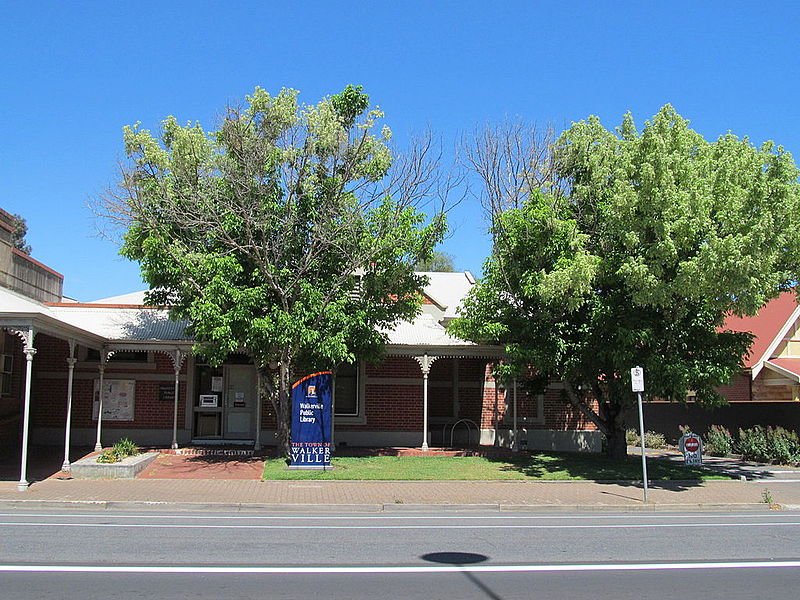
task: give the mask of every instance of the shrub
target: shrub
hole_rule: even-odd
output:
[[[686,434],[692,432],[691,427],[688,425],[679,425],[678,428],[681,435],[681,436]]]
[[[658,449],[666,446],[666,441],[664,435],[653,431],[645,431],[645,445],[647,448]],[[626,443],[630,446],[640,446],[640,437],[638,433],[635,429],[628,429],[626,432]]]
[[[112,463],[119,462],[123,459],[129,456],[135,456],[141,452],[134,442],[126,438],[123,438],[117,442],[109,449],[105,450],[98,456],[97,461],[99,463]]]
[[[96,462],[101,463],[112,463],[119,462],[119,459],[116,453],[113,449],[108,449],[101,452],[101,454],[97,457]]]
[[[768,452],[770,460],[786,464],[795,462],[800,460],[800,440],[795,432],[787,430],[781,427],[768,427],[766,433]]]
[[[634,429],[627,429],[625,433],[626,439],[626,444],[629,446],[638,446],[640,443],[640,438],[638,432]]]
[[[739,429],[739,436],[738,449],[745,459],[766,462],[770,460],[769,456],[770,454],[767,439],[766,429],[761,424],[749,429]]]
[[[121,458],[124,458],[128,456],[134,456],[140,453],[140,450],[134,442],[127,438],[123,438],[116,442],[112,447]]]
[[[709,454],[724,456],[732,453],[734,448],[734,439],[730,431],[723,426],[715,425],[711,425],[710,429],[706,432],[705,449]]]
[[[665,436],[663,434],[652,431],[645,431],[645,446],[648,448],[657,449],[664,448],[666,444]]]

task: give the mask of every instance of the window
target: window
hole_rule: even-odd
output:
[[[0,357],[0,395],[7,396],[11,394],[12,375],[13,367],[13,356],[6,354],[2,354]]]
[[[517,394],[517,416],[519,425],[522,426],[529,423],[539,424],[544,423],[544,403],[545,395],[540,393],[538,394],[531,393],[526,391],[523,385],[518,385]],[[513,423],[513,386],[509,385],[505,390],[505,408],[502,419],[504,423],[509,424]]]
[[[11,354],[14,341],[9,334],[2,332],[0,335],[0,396],[10,396],[12,384],[13,358]]]
[[[358,364],[351,364],[343,363],[337,368],[335,382],[335,416],[359,416],[359,368]]]

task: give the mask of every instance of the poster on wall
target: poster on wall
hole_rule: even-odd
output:
[[[103,421],[134,421],[135,388],[135,380],[123,380],[105,379],[103,383]],[[93,420],[97,421],[99,408],[99,379],[94,379],[94,385]]]
[[[296,382],[292,387],[292,413],[290,462],[289,469],[312,469],[325,470],[330,469],[332,429],[331,425],[332,409],[332,371],[326,371],[310,375]]]

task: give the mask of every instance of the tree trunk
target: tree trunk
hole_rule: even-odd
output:
[[[290,368],[286,361],[282,361],[279,367],[279,409],[276,413],[278,441],[278,449],[284,457],[289,457],[291,446],[291,412],[292,408],[291,395]]]
[[[622,460],[627,457],[627,444],[624,425],[621,419],[623,413],[621,404],[612,397],[598,402],[599,415],[602,421],[603,427],[601,428],[606,437],[607,445],[606,452],[606,456],[613,459]]]
[[[607,442],[607,456],[613,459],[622,460],[627,457],[627,445],[625,431],[618,423],[615,422],[610,424],[608,431],[606,434]]]

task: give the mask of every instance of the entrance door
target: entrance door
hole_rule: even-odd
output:
[[[254,439],[255,409],[257,400],[256,387],[256,369],[251,365],[226,365],[224,374],[225,388],[224,424],[223,437],[227,439]]]

